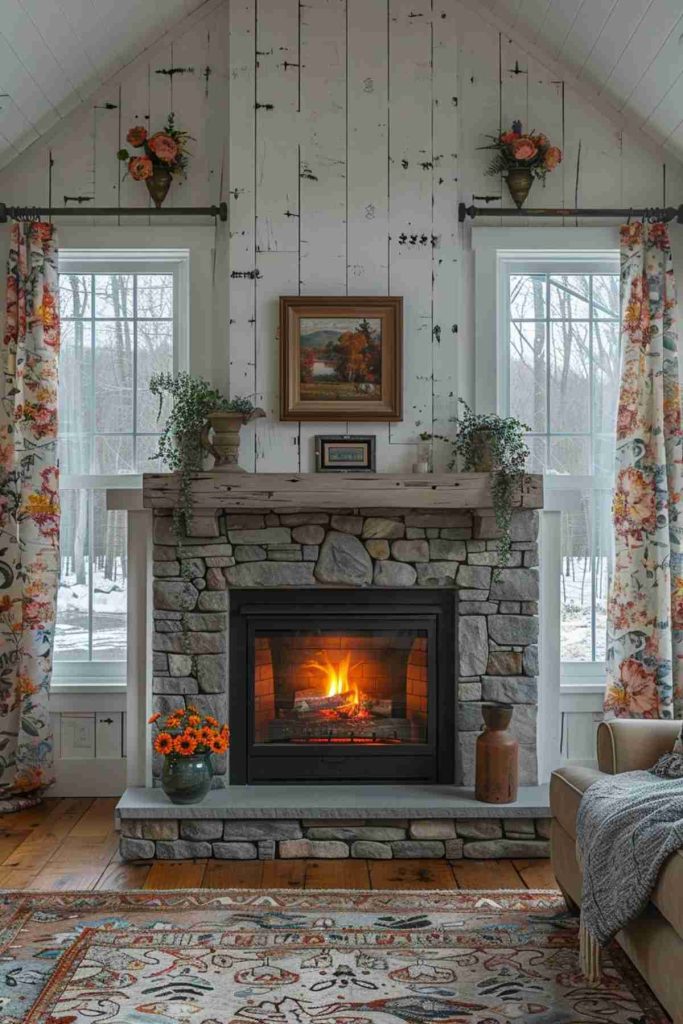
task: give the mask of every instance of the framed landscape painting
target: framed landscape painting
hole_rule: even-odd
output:
[[[399,421],[402,417],[402,299],[398,297],[294,297],[280,297],[281,420],[346,421]]]

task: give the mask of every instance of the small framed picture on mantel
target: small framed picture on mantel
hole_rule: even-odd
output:
[[[315,446],[316,472],[374,472],[376,467],[376,440],[374,435],[315,435]]]
[[[402,297],[330,297],[286,296],[280,298],[280,362],[281,420],[378,422],[402,420]]]

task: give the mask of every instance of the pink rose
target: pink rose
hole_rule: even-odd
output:
[[[557,146],[550,146],[545,154],[544,165],[547,170],[553,170],[558,166],[562,159],[562,152]]]
[[[527,137],[523,136],[511,143],[511,148],[514,158],[520,161],[532,160],[537,154],[537,148],[531,140]]]
[[[177,143],[171,136],[163,132],[158,132],[149,138],[147,142],[148,149],[152,151],[159,159],[166,163],[172,163],[176,158],[179,152]]]
[[[137,148],[143,145],[147,137],[147,131],[145,127],[140,125],[136,125],[129,130],[126,137],[128,143],[133,147]]]
[[[131,158],[128,164],[128,170],[131,176],[135,180],[144,180],[151,177],[153,173],[153,164],[151,158],[144,156]]]

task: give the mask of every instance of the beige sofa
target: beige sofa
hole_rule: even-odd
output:
[[[577,909],[581,899],[581,874],[575,854],[575,823],[582,795],[589,785],[603,774],[613,774],[652,767],[660,755],[671,750],[681,729],[681,721],[616,720],[599,725],[597,739],[599,769],[568,765],[554,772],[550,784],[550,802],[552,817],[551,852],[554,873],[571,909]],[[669,858],[661,872],[647,912],[619,933],[617,940],[676,1024],[683,1024],[683,849]]]

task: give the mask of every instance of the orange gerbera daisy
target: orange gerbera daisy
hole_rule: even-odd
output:
[[[201,721],[200,717],[197,715],[190,715],[188,719],[189,726],[195,727],[199,726]]]
[[[199,734],[197,730],[191,727],[186,727],[184,731],[183,735],[192,739],[197,743],[199,740]]]
[[[213,739],[214,739],[215,735],[214,731],[208,726],[203,726],[199,732],[200,742],[208,746],[210,746]]]
[[[173,743],[174,750],[179,754],[186,756],[191,755],[195,750],[198,742],[193,737],[183,734],[176,737]]]
[[[225,738],[220,736],[214,736],[210,744],[212,753],[221,754],[226,752],[227,748],[227,742]]]
[[[161,716],[161,712],[156,712],[150,716],[148,720],[148,724],[152,724],[156,722]]]
[[[174,749],[174,741],[172,736],[166,732],[161,732],[156,738],[154,742],[154,748],[158,754],[168,754]]]
[[[219,728],[219,722],[212,716],[207,715],[205,718],[207,724],[215,728]]]

